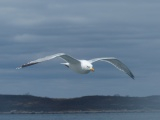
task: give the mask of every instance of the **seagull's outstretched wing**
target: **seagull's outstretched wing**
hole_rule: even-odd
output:
[[[80,62],[80,61],[70,56],[63,53],[57,53],[59,54],[50,55],[52,56],[47,56],[43,58],[40,58],[36,60],[32,61],[22,65],[23,66],[21,66],[16,69],[21,69],[21,68],[29,66],[40,63],[46,61],[53,59],[57,57],[60,57],[67,62],[71,64],[79,64]]]
[[[107,57],[103,58],[97,58],[89,60],[90,64],[91,63],[98,61],[104,61],[109,63],[115,66],[115,67],[129,75],[133,80],[134,78],[134,76],[127,66],[124,64],[119,60],[113,57]]]

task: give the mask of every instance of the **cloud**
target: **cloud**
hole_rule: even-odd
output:
[[[30,0],[26,1],[16,0],[0,0],[0,14],[1,18],[0,23],[1,28],[0,31],[0,67],[1,65],[0,74],[1,74],[0,79],[1,84],[0,86],[2,93],[13,94],[21,94],[29,92],[34,95],[58,97],[70,97],[95,94],[110,95],[118,94],[125,95],[135,95],[139,96],[157,94],[156,89],[152,90],[148,90],[148,86],[151,88],[160,84],[157,79],[159,76],[158,72],[159,70],[159,33],[160,29],[159,24],[160,23],[159,10],[160,2],[155,0],[151,1],[145,0],[140,1],[136,0],[108,1],[102,0],[97,2],[96,0],[90,1],[86,0],[76,1],[69,0],[53,1],[48,0],[46,1]],[[78,59],[91,59],[97,57],[111,56],[116,57],[126,64],[131,69],[135,75],[136,79],[134,82],[129,79],[128,76],[117,70],[111,65],[99,62],[94,64],[96,71],[90,74],[82,76],[74,73],[60,64],[64,60],[57,59],[17,71],[15,68],[25,63],[38,58],[53,54],[59,53],[60,52],[64,52]],[[46,90],[42,92],[41,88],[46,88]]]

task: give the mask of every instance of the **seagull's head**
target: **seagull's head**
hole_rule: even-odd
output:
[[[94,70],[93,66],[90,62],[86,60],[82,60],[81,63],[82,69],[87,71],[91,71],[94,72]]]

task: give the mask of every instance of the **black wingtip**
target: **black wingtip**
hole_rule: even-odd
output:
[[[34,63],[30,63],[24,64],[21,66],[16,68],[16,69],[20,69],[26,67],[33,65],[40,63],[38,62]]]
[[[130,71],[126,73],[133,79],[134,81],[135,79],[135,77],[131,71]]]
[[[131,73],[129,76],[134,80],[135,80],[135,76]]]

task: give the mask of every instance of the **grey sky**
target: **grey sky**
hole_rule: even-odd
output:
[[[77,97],[87,95],[111,95],[118,94],[123,95],[138,96],[159,95],[160,88],[159,87],[160,83],[159,76],[160,67],[159,62],[160,58],[159,54],[160,42],[160,1],[156,0],[107,0],[92,1],[88,0],[74,1],[76,0],[48,0],[44,1],[40,0],[29,0],[25,1],[19,0],[1,0],[0,3],[0,55],[0,94],[23,94],[28,93],[39,96],[56,97]],[[63,52],[79,59],[91,59],[97,57],[115,57],[119,59],[127,65],[135,75],[135,80],[130,79],[127,75],[116,69],[111,65],[101,62],[94,63],[95,72],[85,75],[76,74],[60,64],[62,60],[58,58],[47,62],[20,70],[16,70],[15,68],[25,63],[35,59],[49,55],[55,54],[61,52]]]

